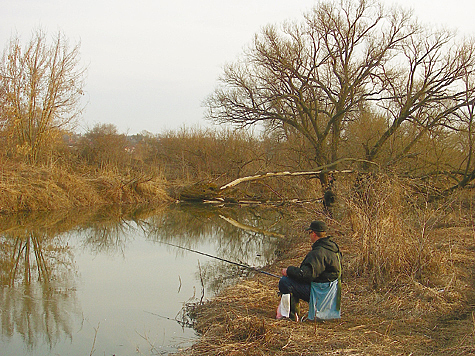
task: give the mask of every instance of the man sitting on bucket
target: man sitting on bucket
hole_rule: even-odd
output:
[[[312,320],[317,319],[321,320],[330,319],[340,319],[341,280],[341,253],[337,244],[331,240],[331,236],[327,236],[327,225],[322,221],[313,221],[307,230],[312,244],[312,250],[307,254],[300,267],[290,266],[282,270],[282,276],[279,282],[279,291],[282,296],[281,302],[277,311],[277,319],[288,318],[295,321],[299,321],[299,303],[300,299],[309,302],[309,308],[308,319]]]

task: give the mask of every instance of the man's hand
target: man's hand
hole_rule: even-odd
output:
[[[285,269],[282,269],[282,276],[287,276],[287,268],[283,268]]]

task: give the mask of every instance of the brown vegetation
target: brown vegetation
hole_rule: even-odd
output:
[[[5,213],[17,211],[29,211],[67,209],[88,206],[140,203],[158,203],[171,200],[165,192],[163,181],[156,178],[147,178],[136,175],[132,176],[120,175],[110,171],[106,171],[93,175],[83,175],[76,172],[69,172],[62,168],[34,166],[17,163],[5,163],[0,171],[0,213]]]
[[[264,354],[457,355],[475,353],[475,331],[473,270],[475,266],[471,182],[475,179],[473,122],[474,102],[474,45],[447,31],[420,27],[408,12],[395,8],[386,13],[375,2],[324,1],[306,16],[304,23],[265,27],[239,62],[226,67],[221,84],[207,102],[210,119],[246,127],[262,122],[265,131],[260,135],[245,131],[202,129],[186,129],[154,135],[148,133],[132,136],[121,135],[113,125],[98,125],[81,136],[66,130],[80,112],[84,70],[78,67],[78,45],[70,50],[62,34],[51,47],[45,44],[45,35],[39,30],[23,51],[15,37],[5,51],[0,68],[0,213],[24,210],[54,210],[84,206],[160,202],[182,198],[189,200],[222,198],[217,188],[239,178],[275,172],[315,171],[318,167],[340,163],[331,169],[349,169],[362,174],[335,176],[336,204],[327,216],[318,207],[295,219],[295,234],[287,243],[287,254],[270,269],[298,264],[309,247],[299,232],[315,217],[326,219],[343,251],[345,275],[342,320],[318,324],[295,324],[273,319],[277,303],[276,280],[260,276],[231,287],[209,303],[188,306],[202,339],[184,354],[210,355],[219,354]],[[286,202],[292,199],[315,201],[322,198],[328,182],[328,172],[317,176],[281,177],[244,183],[225,193],[231,198]]]
[[[37,163],[48,159],[54,149],[55,144],[61,136],[62,130],[74,127],[75,120],[82,111],[80,100],[83,93],[85,70],[79,67],[79,45],[70,46],[67,38],[60,31],[49,44],[47,33],[38,28],[33,34],[29,42],[22,47],[19,36],[14,36],[6,47],[0,63],[0,142],[6,143],[2,149],[12,157],[20,158],[32,163]]]
[[[446,29],[423,25],[411,11],[396,6],[386,7],[377,1],[357,0],[328,0],[319,2],[298,21],[263,27],[239,58],[225,67],[215,90],[206,101],[207,116],[216,122],[247,128],[259,123],[281,140],[292,140],[293,148],[298,150],[300,159],[321,166],[349,157],[363,159],[418,175],[425,171],[450,171],[458,186],[464,186],[475,178],[471,156],[473,151],[473,124],[475,51],[474,42]],[[447,162],[449,152],[457,152]]]
[[[344,255],[344,277],[342,303],[342,319],[320,323],[308,322],[298,323],[275,319],[275,311],[279,301],[276,278],[259,275],[230,287],[208,303],[187,305],[187,315],[196,321],[195,326],[202,336],[199,342],[181,354],[186,355],[452,355],[467,355],[475,353],[474,320],[475,284],[473,280],[475,268],[475,244],[472,225],[473,213],[471,207],[472,193],[447,201],[429,202],[422,194],[408,193],[415,182],[392,179],[386,176],[378,176],[367,182],[358,182],[356,196],[354,184],[347,185],[340,210],[350,209],[350,214],[342,214],[343,220],[332,219],[317,209],[308,212],[307,216],[295,216],[295,234],[287,243],[287,252],[278,262],[265,268],[273,273],[289,265],[298,265],[311,246],[302,232],[309,220],[315,218],[326,219],[336,242],[340,245]],[[419,198],[425,203],[415,208],[415,201],[406,198]]]
[[[18,158],[9,157],[4,150],[0,155],[0,191],[1,211],[46,210],[93,205],[166,201],[172,199],[195,200],[201,201],[218,197],[221,193],[218,188],[235,178],[251,174],[288,169],[293,165],[286,143],[276,144],[269,138],[260,139],[249,134],[215,129],[185,129],[160,135],[142,134],[129,137],[118,132],[114,125],[97,125],[83,135],[65,134],[66,141],[58,141],[49,159],[42,163],[32,164]],[[282,201],[289,199],[321,199],[320,183],[316,180],[306,177],[278,178],[250,184],[242,184],[236,189],[227,189],[226,196],[235,200],[266,200]]]

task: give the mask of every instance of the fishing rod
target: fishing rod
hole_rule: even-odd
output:
[[[278,278],[281,278],[281,276],[267,272],[251,266],[228,260],[226,259],[211,255],[210,254],[195,250],[185,247],[166,242],[162,241],[158,241],[160,242],[167,245],[185,250],[199,254],[205,256],[219,260],[225,262],[232,264],[261,273],[267,275]]]

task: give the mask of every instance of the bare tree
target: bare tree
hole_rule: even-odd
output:
[[[402,11],[391,11],[386,14],[378,3],[362,0],[358,3],[344,0],[340,2],[322,2],[307,16],[303,24],[285,24],[280,28],[269,26],[257,35],[252,46],[241,61],[227,66],[220,80],[222,84],[207,100],[208,117],[218,122],[230,122],[243,126],[263,122],[275,129],[296,131],[307,139],[314,149],[316,165],[320,166],[337,160],[342,131],[346,122],[355,119],[359,106],[372,98],[376,98],[382,90],[382,83],[377,81],[382,75],[382,63],[393,57],[393,53],[414,30],[409,25],[409,14]]]
[[[391,138],[401,133],[405,141],[391,156],[382,160],[389,164],[410,154],[416,142],[426,134],[443,128],[452,130],[457,111],[466,105],[467,90],[463,85],[463,75],[474,68],[473,44],[464,42],[458,43],[455,35],[447,30],[432,31],[418,24],[409,11],[395,7],[387,9],[374,0],[330,0],[318,3],[305,17],[305,22],[265,27],[239,61],[225,67],[219,86],[207,99],[208,117],[218,123],[231,123],[244,127],[262,122],[268,128],[300,135],[313,146],[315,166],[327,165],[341,160],[342,144],[351,138],[348,131],[350,124],[355,127],[369,115],[383,119],[386,126],[381,129],[380,120],[373,136],[365,141],[364,155],[356,158],[372,161],[378,157]]]
[[[116,126],[112,124],[96,124],[92,129],[87,132],[81,139],[79,143],[79,150],[81,155],[89,164],[98,166],[102,169],[107,167],[118,168],[124,168],[129,162],[130,155],[127,151],[127,136],[124,134],[120,134]]]
[[[68,41],[61,32],[56,35],[51,43],[48,43],[46,34],[41,30],[36,30],[28,44],[22,49],[19,36],[14,36],[5,49],[0,67],[0,129],[2,134],[9,138],[8,143],[10,152],[24,156],[31,163],[37,162],[44,150],[61,130],[73,124],[82,110],[80,99],[83,93],[85,69],[79,67],[79,44],[70,47]]]
[[[454,148],[451,160],[447,162],[448,171],[456,183],[447,190],[449,192],[459,187],[464,187],[475,179],[475,166],[474,162],[475,158],[475,96],[474,98],[475,82],[474,73],[467,73],[464,79],[466,92],[465,105],[455,112],[458,120],[455,125],[455,134],[452,135],[453,144]]]
[[[380,98],[378,98],[377,105],[381,108],[388,122],[388,128],[374,145],[367,150],[367,160],[374,160],[387,140],[392,136],[404,125],[411,127],[411,137],[396,155],[395,160],[400,160],[410,153],[414,145],[427,133],[434,133],[443,128],[453,130],[458,121],[459,111],[466,107],[469,100],[473,100],[473,89],[463,84],[468,73],[472,73],[475,67],[474,47],[473,42],[462,42],[458,43],[455,34],[446,30],[428,31],[422,28],[405,40],[397,57],[391,61],[384,64],[384,73],[382,79],[385,84]]]

